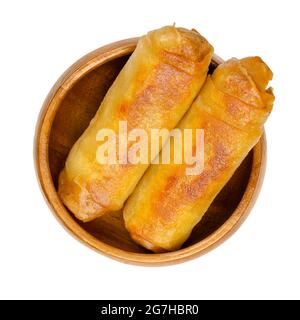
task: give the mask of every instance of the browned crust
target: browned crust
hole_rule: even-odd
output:
[[[151,251],[157,253],[161,253],[166,252],[168,251],[164,249],[159,246],[156,245],[152,243],[152,242],[145,239],[136,233],[130,233],[131,236],[133,240],[147,249]]]

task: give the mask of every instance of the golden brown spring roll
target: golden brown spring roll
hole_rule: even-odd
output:
[[[136,128],[145,129],[148,133],[151,128],[174,128],[190,106],[205,81],[213,50],[212,46],[198,33],[181,28],[168,26],[151,32],[140,38],[135,50],[107,93],[90,125],[74,145],[69,154],[64,168],[59,177],[59,194],[63,202],[75,215],[79,220],[88,221],[100,216],[104,213],[121,209],[125,201],[131,193],[149,165],[145,164],[127,164],[121,163],[111,164],[99,163],[96,158],[97,150],[100,144],[97,140],[97,134],[101,128],[111,129],[118,134],[119,126],[119,121],[127,121],[127,131]]]
[[[274,97],[271,89],[266,88],[272,77],[272,72],[264,62],[258,57],[252,57],[239,60],[233,59],[217,67],[212,76],[208,77],[199,95],[177,127],[181,129],[187,128],[191,129],[200,128],[204,130],[204,166],[202,172],[197,175],[186,175],[187,164],[151,165],[127,202],[123,210],[126,227],[135,241],[145,247],[155,252],[171,251],[180,248],[187,239],[195,225],[199,222],[216,196],[231,177],[237,168],[262,135],[263,125],[272,109]],[[171,139],[171,152],[174,148],[174,143]]]

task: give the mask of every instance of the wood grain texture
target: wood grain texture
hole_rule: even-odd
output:
[[[53,213],[67,230],[74,236],[88,246],[110,257],[123,262],[154,266],[182,262],[205,253],[223,241],[237,229],[247,216],[251,209],[259,192],[265,168],[266,150],[265,134],[260,140],[240,166],[231,179],[214,201],[204,217],[196,227],[182,249],[170,253],[154,254],[133,242],[125,228],[121,212],[116,212],[99,218],[87,223],[80,222],[65,208],[57,194],[57,181],[59,172],[63,168],[65,160],[71,147],[85,129],[97,110],[104,95],[136,46],[137,38],[117,42],[98,49],[85,56],[73,65],[61,76],[48,95],[41,110],[37,124],[34,146],[34,154],[37,177],[44,195]],[[223,60],[214,55],[210,72]]]

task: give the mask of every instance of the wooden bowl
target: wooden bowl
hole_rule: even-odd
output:
[[[69,232],[86,245],[110,257],[123,262],[153,266],[181,262],[198,256],[206,252],[222,242],[235,230],[247,216],[256,199],[264,173],[266,142],[264,135],[236,171],[234,175],[214,201],[202,220],[194,229],[190,237],[181,249],[170,253],[154,254],[133,242],[125,228],[121,212],[106,215],[91,222],[84,223],[76,219],[63,204],[58,196],[57,191],[58,174],[63,167],[67,156],[71,147],[89,124],[106,92],[136,46],[137,37],[107,45],[88,54],[71,66],[58,80],[48,95],[44,103],[37,123],[34,147],[37,176],[43,193],[50,207],[58,219]],[[221,60],[215,55],[211,65],[211,72]]]

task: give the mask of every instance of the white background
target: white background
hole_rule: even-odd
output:
[[[299,57],[300,53],[299,38],[300,22],[298,1],[191,1],[187,0],[157,1],[0,1],[0,95],[1,99],[0,114],[1,123],[0,184],[1,203],[0,208],[0,298],[28,298],[155,299],[268,298],[300,298],[300,211],[299,207],[300,191],[299,183],[300,147]],[[140,35],[150,30],[175,22],[179,26],[198,29],[214,46],[216,53],[224,58],[260,55],[270,66],[275,74],[272,85],[275,89],[276,101],[273,112],[266,126],[268,145],[268,164],[263,188],[255,206],[246,222],[228,241],[210,253],[195,260],[174,266],[151,268],[125,265],[98,254],[73,239],[58,223],[49,210],[39,190],[34,171],[32,151],[35,123],[43,101],[51,87],[63,71],[79,58],[93,49],[114,41]]]

